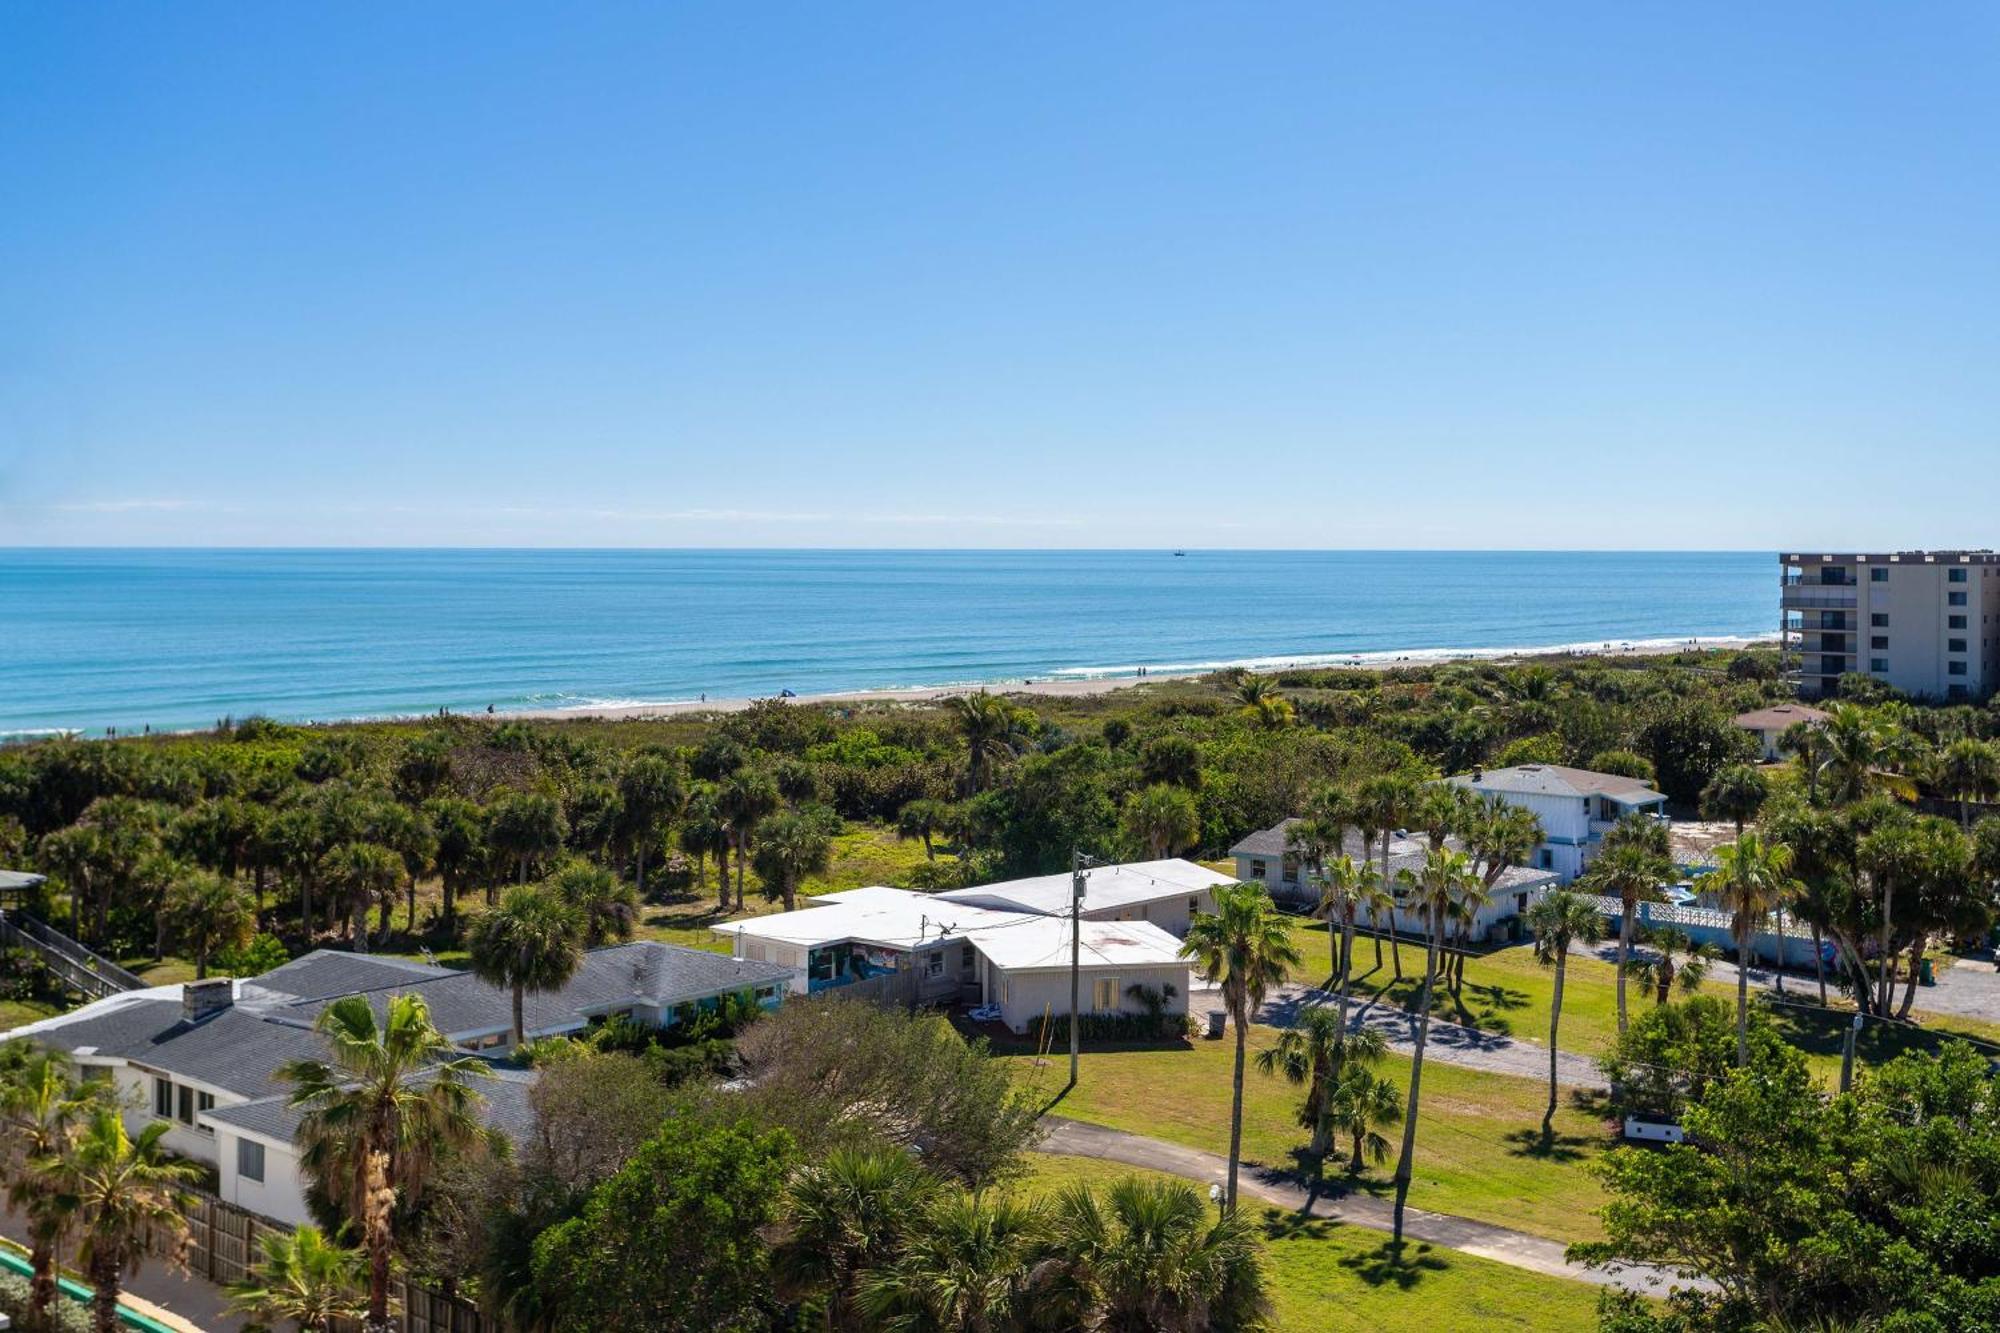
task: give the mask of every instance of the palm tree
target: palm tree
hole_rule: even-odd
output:
[[[647,750],[635,756],[618,779],[621,815],[616,832],[617,841],[633,859],[638,896],[644,897],[647,854],[661,841],[665,824],[681,807],[686,797],[679,765],[670,754]]]
[[[1395,829],[1407,819],[1418,798],[1419,787],[1415,780],[1403,774],[1379,774],[1364,780],[1356,790],[1356,816],[1364,825],[1377,831],[1380,851],[1380,880],[1386,890],[1390,885],[1389,855]],[[1400,981],[1403,977],[1393,904],[1387,915],[1395,980]],[[1371,908],[1371,925],[1378,925],[1378,919]]]
[[[308,1224],[290,1232],[266,1231],[260,1238],[262,1257],[245,1279],[228,1285],[231,1308],[260,1321],[290,1319],[302,1333],[333,1333],[336,1320],[358,1318],[367,1312],[365,1261],[360,1249],[333,1244],[318,1227]]]
[[[1587,888],[1621,900],[1617,969],[1617,1008],[1621,1036],[1629,1026],[1625,979],[1638,902],[1660,898],[1660,885],[1674,873],[1665,826],[1646,816],[1634,813],[1620,820],[1606,836],[1601,852],[1583,878]]]
[[[1557,889],[1544,895],[1527,909],[1526,920],[1535,937],[1535,952],[1538,963],[1555,968],[1549,1030],[1549,1097],[1543,1121],[1543,1140],[1551,1141],[1558,1096],[1557,1072],[1559,1023],[1562,1009],[1567,958],[1572,944],[1594,945],[1602,936],[1603,920],[1594,902],[1567,890]]]
[[[1396,976],[1401,979],[1399,944],[1395,929],[1394,913],[1398,905],[1395,892],[1370,865],[1364,868],[1364,874],[1354,891],[1356,912],[1366,911],[1371,923],[1388,920]],[[1371,931],[1374,955],[1374,970],[1378,972],[1382,966],[1381,934],[1377,931]]]
[[[367,953],[369,931],[367,915],[369,908],[386,897],[392,900],[404,874],[404,866],[400,857],[388,847],[366,842],[346,842],[332,849],[321,859],[320,878],[347,906],[355,951]]]
[[[314,1027],[330,1044],[331,1061],[296,1061],[278,1070],[278,1078],[293,1085],[288,1104],[303,1114],[295,1137],[302,1164],[323,1192],[359,1224],[369,1263],[366,1333],[392,1333],[388,1309],[393,1210],[399,1199],[410,1201],[425,1185],[439,1156],[470,1145],[480,1134],[471,1079],[490,1076],[477,1059],[459,1055],[433,1024],[423,998],[414,994],[389,995],[381,1023],[365,997],[342,997],[322,1011]]]
[[[1988,743],[1970,738],[1959,738],[1943,749],[1937,756],[1933,766],[1933,780],[1940,791],[1956,800],[1961,830],[1970,829],[1969,808],[1971,802],[1989,800],[2000,787],[2000,750]]]
[[[1282,730],[1292,725],[1296,719],[1295,707],[1289,699],[1275,693],[1271,693],[1260,698],[1244,710],[1261,730],[1274,731]]]
[[[1665,1004],[1675,986],[1689,994],[1697,992],[1712,963],[1721,955],[1711,943],[1693,941],[1686,931],[1674,926],[1660,926],[1643,931],[1639,939],[1653,951],[1649,954],[1634,954],[1626,968],[1643,984],[1653,988],[1656,1005]]]
[[[511,991],[513,1044],[517,1051],[525,1043],[524,994],[557,990],[566,985],[582,962],[583,919],[579,910],[552,891],[536,887],[515,887],[504,896],[499,906],[480,915],[471,926],[467,940],[472,971],[490,984],[508,987]]]
[[[798,889],[804,880],[828,872],[833,841],[820,822],[809,815],[786,813],[770,819],[760,833],[754,862],[767,896],[782,897],[786,911],[796,910]]]
[[[1351,1063],[1343,1071],[1333,1090],[1329,1113],[1336,1129],[1350,1137],[1353,1145],[1348,1169],[1357,1174],[1364,1169],[1364,1154],[1378,1165],[1387,1159],[1390,1144],[1380,1130],[1401,1121],[1404,1113],[1395,1083],[1357,1063]]]
[[[194,954],[197,980],[206,978],[210,956],[215,949],[239,948],[248,944],[255,930],[255,909],[249,897],[235,882],[210,871],[195,870],[182,874],[168,890],[162,914],[169,933],[179,942],[177,946]]]
[[[152,1121],[136,1138],[130,1135],[116,1106],[99,1106],[82,1126],[62,1156],[40,1158],[35,1168],[55,1177],[79,1239],[79,1262],[93,1289],[90,1302],[95,1333],[116,1333],[123,1279],[139,1269],[145,1255],[160,1239],[177,1239],[186,1233],[177,1187],[200,1178],[198,1165],[170,1160],[159,1146],[170,1122]]]
[[[560,802],[554,796],[541,792],[513,792],[501,797],[488,808],[486,837],[495,852],[514,862],[518,884],[527,884],[531,867],[559,853],[568,833]]]
[[[1894,982],[1895,951],[1892,947],[1895,923],[1895,897],[1898,886],[1914,891],[1922,884],[1927,872],[1927,850],[1919,833],[1907,823],[1899,822],[1884,825],[1863,836],[1856,845],[1855,858],[1879,898],[1880,910],[1878,976],[1874,1001],[1876,1013],[1888,1014]]]
[[[954,724],[967,748],[967,795],[975,795],[984,789],[991,764],[1012,754],[1023,733],[1021,712],[1007,701],[984,690],[952,697],[948,708]]]
[[[81,1122],[99,1105],[91,1087],[77,1088],[69,1058],[62,1052],[14,1044],[8,1055],[21,1054],[21,1063],[8,1068],[0,1090],[0,1175],[4,1176],[8,1206],[24,1220],[30,1244],[31,1284],[27,1327],[37,1329],[47,1327],[47,1312],[57,1297],[57,1260],[71,1220],[62,1174],[39,1169],[37,1164],[63,1159]]]
[[[907,802],[898,813],[897,834],[899,839],[921,839],[927,861],[935,859],[934,838],[951,823],[951,808],[946,802],[930,798],[919,798]]]
[[[1820,776],[1826,783],[1828,795],[1837,803],[1853,802],[1875,791],[1906,799],[1914,799],[1914,785],[1892,769],[1900,750],[1897,736],[1871,713],[1850,702],[1835,702],[1821,731],[1826,755],[1820,766]]]
[[[1737,1061],[1740,1068],[1748,1063],[1747,1025],[1749,968],[1754,937],[1768,913],[1797,892],[1800,886],[1791,874],[1792,852],[1786,844],[1763,841],[1756,833],[1745,833],[1737,842],[1717,848],[1718,868],[1711,880],[1726,908],[1732,912],[1731,930],[1737,945],[1738,993],[1737,1012]]]
[[[425,813],[432,828],[435,841],[433,857],[440,879],[443,897],[441,914],[448,924],[456,921],[458,896],[468,885],[483,863],[486,838],[483,812],[474,802],[456,797],[439,797],[426,804]]]
[[[636,887],[625,883],[610,871],[582,860],[573,860],[562,867],[548,883],[558,898],[574,909],[582,923],[582,942],[585,948],[596,948],[609,942],[629,940],[634,935],[640,912],[639,893]]]
[[[1402,1144],[1395,1175],[1394,1241],[1401,1246],[1405,1206],[1412,1175],[1422,1067],[1427,1040],[1439,939],[1445,915],[1454,901],[1479,889],[1479,881],[1466,854],[1442,848],[1431,849],[1419,874],[1401,873],[1409,899],[1427,925],[1426,964],[1418,1011],[1418,1029],[1412,1060]]]
[[[1348,1063],[1373,1063],[1386,1052],[1386,1042],[1379,1029],[1367,1028],[1348,1034],[1343,1016],[1321,1006],[1303,1009],[1296,1024],[1281,1030],[1275,1043],[1256,1056],[1257,1069],[1264,1074],[1281,1074],[1294,1085],[1306,1087],[1306,1096],[1299,1113],[1299,1124],[1313,1133],[1308,1152],[1316,1159],[1323,1159],[1332,1148],[1331,1100],[1335,1085]]]
[[[70,930],[80,942],[89,937],[84,924],[84,904],[93,900],[93,880],[105,861],[103,841],[95,827],[85,824],[74,824],[47,834],[40,840],[36,858],[42,868],[59,879],[69,889],[70,909]]]
[[[731,843],[727,823],[720,813],[718,797],[714,788],[699,787],[690,797],[679,830],[679,843],[685,853],[694,858],[697,893],[705,891],[705,860],[712,857],[717,868],[719,883],[718,911],[726,912],[730,905],[728,859]]]
[[[1033,1264],[1049,1233],[1049,1217],[1039,1205],[1004,1196],[955,1192],[940,1196],[922,1211],[899,1261],[864,1276],[857,1294],[864,1327],[872,1328],[997,1333],[1020,1326],[1033,1298]]]
[[[744,883],[749,857],[749,849],[758,825],[777,811],[782,802],[773,778],[763,770],[744,768],[728,776],[717,791],[716,812],[726,824],[736,866],[735,907],[740,912],[744,907]]]
[[[1718,770],[1701,793],[1701,808],[1706,818],[1732,821],[1738,839],[1742,837],[1746,824],[1757,816],[1770,795],[1769,783],[1759,768],[1749,764],[1732,764]]]
[[[1808,802],[1817,806],[1820,771],[1827,757],[1827,744],[1823,733],[1817,722],[1804,721],[1791,724],[1778,738],[1779,750],[1793,756],[1797,767],[1806,780]]]
[[[1062,1275],[1054,1282],[1064,1327],[1085,1327],[1108,1333],[1205,1333],[1263,1327],[1271,1303],[1252,1225],[1240,1216],[1210,1217],[1205,1201],[1191,1184],[1176,1180],[1144,1180],[1129,1175],[1112,1183],[1101,1195],[1082,1185],[1072,1185],[1057,1195],[1050,1212],[1051,1235],[1045,1247],[1049,1261]]]
[[[1376,876],[1373,868],[1359,866],[1349,857],[1342,855],[1327,865],[1320,878],[1321,892],[1319,911],[1328,921],[1330,941],[1334,941],[1336,920],[1338,924],[1338,939],[1329,946],[1335,951],[1338,1006],[1341,1029],[1345,1030],[1350,999],[1355,916],[1358,908],[1367,898]]]
[[[1179,954],[1194,961],[1201,973],[1220,989],[1235,1032],[1232,1108],[1225,1210],[1233,1212],[1236,1206],[1241,1142],[1243,1092],[1249,1023],[1271,987],[1283,981],[1289,968],[1300,962],[1286,925],[1261,882],[1220,885],[1213,890],[1214,912],[1198,915],[1190,925]]]
[[[1122,831],[1128,843],[1142,852],[1145,859],[1158,860],[1174,855],[1179,849],[1194,845],[1201,837],[1200,817],[1193,797],[1185,788],[1164,784],[1155,784],[1134,792],[1127,797],[1122,814]]]
[[[861,1329],[856,1293],[862,1274],[887,1266],[899,1254],[913,1228],[937,1195],[937,1182],[908,1155],[896,1149],[843,1147],[832,1150],[823,1161],[804,1166],[790,1185],[787,1211],[791,1233],[778,1254],[778,1268],[796,1283],[828,1289],[827,1322],[832,1333]]]

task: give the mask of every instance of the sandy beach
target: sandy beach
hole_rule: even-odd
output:
[[[1690,650],[1742,649],[1776,642],[1772,637],[1711,637],[1533,648],[1436,650],[1293,659],[1257,659],[1254,669],[1263,672],[1302,669],[1344,669],[1383,670],[1453,661],[1522,662],[1541,659],[1663,656]],[[1131,671],[930,687],[890,688],[775,697],[811,704],[872,703],[920,704],[983,691],[1013,696],[1074,697],[1098,695],[1125,688],[1200,677],[1218,668],[1206,666],[1196,669],[1148,669],[1143,677]],[[717,698],[686,701],[578,706],[554,709],[506,710],[495,716],[548,720],[583,718],[627,720],[742,711],[760,700],[750,697]]]

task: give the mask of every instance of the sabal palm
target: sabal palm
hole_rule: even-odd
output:
[[[1849,702],[1833,703],[1821,732],[1826,752],[1819,771],[1829,796],[1838,803],[1851,802],[1876,791],[1908,799],[1914,796],[1913,784],[1892,769],[1902,749],[1898,738],[1871,713]]]
[[[1050,1209],[1049,1259],[1062,1275],[1052,1284],[1064,1309],[1062,1323],[1113,1333],[1207,1333],[1261,1327],[1270,1302],[1252,1224],[1239,1216],[1213,1217],[1195,1187],[1181,1181],[1147,1180],[1127,1176],[1098,1193],[1080,1184],[1061,1191]]]
[[[862,1328],[856,1293],[862,1274],[889,1265],[900,1253],[907,1238],[937,1194],[937,1182],[908,1155],[895,1149],[837,1148],[822,1161],[803,1167],[789,1188],[790,1235],[778,1255],[779,1267],[793,1282],[828,1289],[827,1326],[836,1332]]]
[[[1960,738],[1947,746],[1938,754],[1933,764],[1932,777],[1939,790],[1956,801],[1961,829],[1969,828],[1969,803],[1990,799],[2000,787],[2000,750],[1989,743],[1970,738]]]
[[[340,896],[348,911],[355,950],[367,953],[369,945],[368,909],[379,901],[392,900],[405,872],[403,859],[388,847],[373,843],[349,842],[333,848],[321,860],[318,878]]]
[[[228,1285],[232,1308],[260,1320],[289,1320],[303,1333],[332,1333],[336,1320],[356,1318],[367,1312],[365,1259],[359,1249],[333,1244],[318,1227],[307,1224],[292,1232],[266,1231],[260,1238],[262,1257],[245,1279]]]
[[[1380,1165],[1389,1155],[1390,1143],[1380,1131],[1401,1121],[1404,1113],[1397,1089],[1392,1081],[1357,1063],[1349,1063],[1336,1083],[1331,1100],[1331,1116],[1336,1130],[1350,1138],[1353,1147],[1348,1168],[1358,1174],[1364,1167],[1364,1157]]]
[[[1366,828],[1374,830],[1379,844],[1379,874],[1384,888],[1390,885],[1389,853],[1394,830],[1402,824],[1418,798],[1419,784],[1405,774],[1376,774],[1362,781],[1355,793],[1356,819]],[[1393,906],[1386,914],[1391,944],[1394,977],[1401,981],[1402,972]],[[1379,926],[1380,919],[1371,911],[1371,925]]]
[[[953,722],[967,748],[968,761],[967,778],[968,794],[977,794],[984,789],[991,765],[1011,754],[1022,733],[1020,712],[1012,704],[983,690],[953,697],[949,708]]]
[[[1194,961],[1200,972],[1220,988],[1235,1034],[1232,1109],[1225,1210],[1235,1210],[1241,1145],[1243,1091],[1249,1023],[1270,989],[1284,980],[1290,968],[1300,961],[1285,924],[1261,882],[1218,886],[1214,891],[1214,912],[1198,915],[1190,925],[1179,954]]]
[[[1307,882],[1320,890],[1318,911],[1329,923],[1330,979],[1339,976],[1342,952],[1337,933],[1337,923],[1348,896],[1339,888],[1328,883],[1328,868],[1343,859],[1346,833],[1352,822],[1352,815],[1339,792],[1326,792],[1314,798],[1306,814],[1292,823],[1287,834],[1287,851],[1297,857]]]
[[[764,826],[755,858],[755,864],[768,896],[775,891],[781,897],[786,911],[796,909],[798,887],[809,877],[825,874],[830,863],[832,839],[818,821],[806,815],[786,813],[771,820]]]
[[[1355,920],[1358,908],[1367,901],[1379,882],[1372,867],[1359,866],[1349,857],[1342,855],[1327,864],[1320,878],[1319,912],[1328,922],[1330,940],[1338,932],[1338,943],[1335,951],[1338,1009],[1341,1025],[1344,1031],[1350,1001]]]
[[[583,947],[595,948],[612,941],[629,940],[635,932],[640,912],[639,892],[634,885],[626,883],[608,870],[580,860],[565,865],[551,880],[549,888],[572,909],[581,922]]]
[[[98,1105],[92,1087],[78,1088],[69,1058],[61,1052],[37,1048],[21,1051],[21,1062],[7,1069],[4,1083],[0,1083],[0,1172],[4,1173],[8,1206],[23,1219],[29,1239],[31,1268],[29,1328],[44,1327],[45,1313],[58,1297],[56,1262],[71,1218],[60,1174],[37,1169],[36,1163],[60,1160],[68,1150],[77,1129]]]
[[[1558,1096],[1559,1027],[1563,1003],[1567,959],[1572,945],[1594,945],[1603,935],[1603,920],[1594,901],[1559,888],[1544,895],[1526,909],[1526,921],[1534,936],[1536,961],[1554,969],[1554,975],[1549,1032],[1549,1094],[1543,1122],[1544,1139],[1551,1137]]]
[[[386,1333],[393,1207],[419,1194],[440,1157],[472,1143],[479,1134],[473,1079],[491,1076],[478,1060],[459,1055],[435,1026],[421,996],[403,994],[388,996],[381,1022],[365,997],[347,996],[324,1009],[314,1027],[331,1048],[329,1061],[297,1061],[282,1067],[277,1076],[292,1086],[288,1104],[303,1113],[295,1138],[302,1165],[327,1196],[359,1223],[369,1262],[367,1333]]]
[[[163,912],[169,931],[195,959],[197,980],[207,978],[209,959],[216,950],[247,945],[255,931],[255,908],[248,894],[233,880],[206,870],[194,870],[181,876],[168,888]]]
[[[779,809],[782,799],[772,776],[763,770],[746,768],[729,775],[716,792],[715,810],[727,827],[730,846],[735,856],[735,904],[738,911],[744,908],[744,889],[750,847],[759,825]]]
[[[1454,901],[1479,890],[1479,881],[1466,854],[1439,847],[1428,852],[1421,870],[1415,876],[1405,870],[1401,876],[1408,900],[1427,925],[1426,962],[1418,1009],[1418,1029],[1412,1057],[1403,1138],[1395,1176],[1394,1240],[1401,1245],[1405,1207],[1412,1176],[1422,1068],[1427,1039],[1439,941],[1445,915]]]
[[[1665,828],[1642,815],[1628,815],[1607,835],[1604,847],[1584,877],[1584,884],[1593,891],[1620,898],[1621,908],[1618,943],[1616,996],[1619,1032],[1624,1034],[1629,1023],[1625,980],[1638,902],[1659,900],[1661,885],[1673,874],[1673,864],[1667,850]]]
[[[1290,1082],[1307,1090],[1297,1118],[1301,1126],[1313,1132],[1309,1152],[1321,1160],[1331,1150],[1332,1122],[1330,1118],[1332,1089],[1346,1066],[1352,1063],[1373,1063],[1386,1052],[1386,1042],[1379,1030],[1367,1027],[1349,1034],[1344,1016],[1322,1006],[1303,1009],[1294,1025],[1281,1030],[1274,1044],[1257,1053],[1256,1066],[1264,1074],[1281,1074]]]
[[[1148,859],[1162,859],[1197,842],[1201,833],[1199,813],[1192,795],[1184,788],[1167,784],[1153,784],[1128,796],[1121,817],[1121,830],[1127,840]]]
[[[1655,927],[1641,935],[1641,941],[1653,951],[1649,954],[1635,955],[1628,963],[1629,973],[1654,990],[1655,1005],[1666,1003],[1675,987],[1688,994],[1698,991],[1711,963],[1721,956],[1712,944],[1694,941],[1687,932],[1675,926]]]
[[[102,1105],[92,1113],[60,1157],[39,1159],[36,1168],[56,1177],[79,1240],[79,1264],[92,1287],[91,1312],[95,1333],[114,1333],[118,1322],[118,1304],[124,1278],[138,1271],[145,1255],[159,1242],[184,1236],[187,1226],[179,1207],[180,1187],[199,1179],[199,1166],[169,1159],[160,1145],[170,1123],[156,1120],[135,1136],[130,1135],[117,1108]]]
[[[1740,839],[1747,823],[1756,817],[1770,796],[1769,784],[1758,768],[1748,764],[1731,764],[1717,771],[1701,792],[1701,809],[1707,818],[1731,821]]]
[[[550,889],[532,886],[511,888],[499,905],[476,918],[467,936],[471,968],[484,981],[510,989],[512,1006],[512,1036],[516,1049],[525,1041],[524,994],[558,990],[568,982],[582,962],[584,925],[581,912]]]
[[[1778,739],[1778,747],[1780,751],[1793,757],[1797,768],[1806,781],[1808,803],[1818,803],[1820,772],[1827,756],[1827,743],[1820,726],[1813,722],[1799,722],[1788,726]]]
[[[922,1333],[999,1333],[1017,1327],[1028,1313],[1034,1260],[1051,1229],[1046,1212],[1036,1204],[996,1195],[957,1193],[943,1195],[923,1210],[900,1260],[865,1276],[859,1288],[858,1303],[867,1328]]]
[[[1731,929],[1737,945],[1738,990],[1737,1007],[1737,1054],[1739,1067],[1748,1063],[1747,1023],[1748,1001],[1748,977],[1753,939],[1768,914],[1795,894],[1800,887],[1791,872],[1793,851],[1783,843],[1767,842],[1753,832],[1717,849],[1718,869],[1709,881],[1732,916]]]

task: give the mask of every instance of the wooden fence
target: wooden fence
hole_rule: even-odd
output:
[[[218,1286],[241,1280],[261,1255],[263,1236],[288,1232],[291,1228],[248,1212],[206,1194],[189,1193],[183,1211],[189,1225],[189,1243],[184,1255],[190,1272]],[[504,1325],[484,1315],[471,1303],[400,1279],[392,1281],[391,1302],[403,1311],[401,1325],[406,1333],[508,1333]],[[340,1321],[342,1333],[359,1328],[359,1321]]]

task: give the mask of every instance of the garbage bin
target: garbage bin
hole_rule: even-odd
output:
[[[1925,957],[1921,962],[1919,974],[1920,984],[1927,986],[1935,985],[1933,960]]]
[[[1213,1010],[1207,1016],[1207,1029],[1206,1034],[1209,1039],[1220,1039],[1224,1034],[1227,1015],[1225,1011]]]

